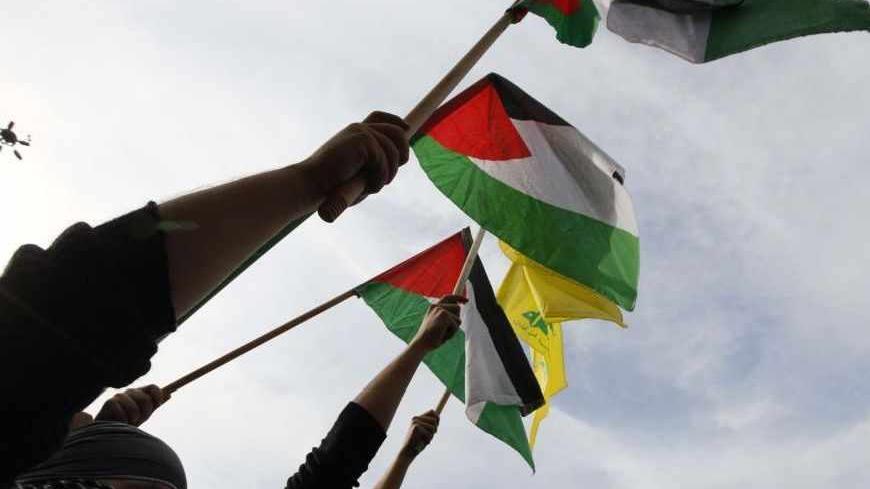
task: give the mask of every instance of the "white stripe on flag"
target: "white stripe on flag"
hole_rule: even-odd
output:
[[[491,177],[531,197],[557,207],[592,218],[623,230],[637,236],[638,230],[630,196],[623,186],[611,176],[616,172],[624,176],[624,169],[574,127],[553,125],[530,121],[511,120],[531,153],[532,157],[505,161],[490,161],[472,158],[472,162]]]
[[[461,308],[462,326],[466,341],[465,347],[466,355],[465,378],[466,414],[472,422],[476,423],[486,403],[491,402],[502,405],[522,405],[523,401],[517,392],[506,370],[489,334],[489,330],[479,312],[475,301],[473,288],[469,281],[467,290],[469,302]]]
[[[608,29],[630,41],[661,48],[692,62],[701,63],[705,61],[709,34],[712,21],[712,12],[703,12],[688,14],[680,14],[669,12],[653,6],[645,6],[627,2],[614,2],[609,9],[606,22]]]

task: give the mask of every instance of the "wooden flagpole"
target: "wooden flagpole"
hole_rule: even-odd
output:
[[[409,127],[406,133],[409,138],[415,134],[471,70],[507,28],[521,18],[510,8],[499,19],[473,46],[457,63],[404,118]],[[322,203],[318,210],[320,217],[327,222],[333,222],[352,204],[358,200],[365,190],[366,182],[364,178],[360,176],[345,184],[339,188]]]
[[[454,286],[453,295],[458,295],[462,293],[471,270],[474,263],[477,258],[480,246],[485,237],[486,231],[482,226],[478,231],[470,248],[458,279]],[[435,411],[440,415],[451,395],[449,388],[446,388],[436,407]]]
[[[162,388],[167,395],[171,395],[179,389],[252,350],[279,336],[288,331],[356,295],[355,287],[321,304],[262,335],[181,377]],[[453,291],[454,295],[460,294],[470,272],[486,230],[480,228],[471,246]],[[446,391],[445,396],[449,396],[450,392]],[[442,401],[446,404],[446,397]]]
[[[511,6],[498,20],[404,118],[409,127],[406,133],[409,137],[416,133],[425,122],[444,101],[508,27],[520,19]],[[297,317],[261,336],[167,385],[162,389],[169,394],[223,365],[351,297],[355,294],[352,289]],[[318,210],[319,217],[328,222],[333,222],[353,203],[357,201],[364,191],[366,183],[364,178],[358,177],[338,189],[322,203]],[[306,218],[302,218],[289,224],[281,233],[269,241],[247,260],[211,293],[201,301],[187,314],[180,319],[179,323],[185,320],[291,231]],[[482,228],[473,244],[456,287],[461,292],[472,264],[484,232]],[[450,396],[447,391],[443,403]]]
[[[162,388],[165,393],[170,395],[182,387],[244,354],[292,329],[298,325],[355,296],[355,289],[351,289],[302,314],[278,327],[210,362],[178,379]]]
[[[449,95],[507,28],[512,23],[518,21],[523,17],[512,9],[520,1],[517,0],[468,52],[406,116],[405,120],[409,127],[407,133],[409,137],[414,134]],[[255,262],[310,216],[305,216],[286,225],[281,232],[268,241],[246,260],[214,289],[178,320],[178,324],[183,323],[206,303]],[[339,188],[320,205],[318,213],[325,221],[332,222],[338,218],[350,204],[357,201],[365,189],[365,180],[360,177]]]
[[[256,338],[166,385],[162,389],[168,396],[179,389],[252,350],[258,347],[339,304],[356,295],[355,287],[323,303]],[[470,248],[459,277],[453,291],[454,296],[461,293],[477,254],[485,233],[482,227],[478,232]],[[451,392],[446,391],[441,403],[446,403],[446,399]]]

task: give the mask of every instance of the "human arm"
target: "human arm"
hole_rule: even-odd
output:
[[[396,457],[386,472],[373,489],[396,489],[400,488],[411,464],[414,460],[431,442],[438,428],[440,417],[433,409],[423,414],[414,417],[403,445]]]
[[[408,147],[403,124],[397,117],[375,112],[366,123],[348,126],[303,162],[175,199],[160,206],[152,205],[93,228],[81,222],[67,229],[47,250],[29,244],[18,249],[0,279],[0,371],[6,372],[0,383],[6,397],[0,405],[5,416],[0,422],[0,459],[15,461],[0,468],[0,483],[49,455],[65,438],[71,418],[94,400],[107,387],[123,387],[148,371],[159,339],[174,331],[176,318],[187,311],[287,222],[310,211],[337,186],[361,173],[367,178],[369,192],[376,191],[395,176],[397,165],[407,159]],[[171,231],[177,223],[195,223],[196,229]]]
[[[166,244],[173,301],[177,316],[183,316],[258,249],[284,228],[288,223],[311,213],[338,187],[360,174],[367,178],[367,193],[375,193],[396,176],[398,166],[407,161],[409,150],[404,121],[393,115],[375,111],[364,122],[349,125],[302,162],[189,194],[160,204],[159,211],[164,221],[190,226],[189,230],[168,233]]]
[[[353,401],[365,409],[380,423],[384,430],[388,429],[397,408],[411,379],[425,356],[453,336],[459,326],[459,304],[466,300],[461,296],[447,296],[431,307],[416,335],[405,350],[367,385]]]
[[[445,342],[455,333],[459,326],[458,303],[465,300],[460,297],[448,297],[432,308],[411,343],[373,379],[345,409],[323,442],[306,457],[306,461],[287,482],[286,489],[343,489],[353,487],[379,449],[397,407],[410,381],[424,356]]]

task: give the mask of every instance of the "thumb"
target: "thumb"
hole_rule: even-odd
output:
[[[94,421],[93,417],[89,414],[85,412],[78,412],[72,416],[69,427],[70,431],[92,424]]]
[[[393,114],[381,111],[374,111],[365,118],[363,122],[366,123],[382,123],[394,125],[406,130],[409,128],[408,124],[401,118]]]

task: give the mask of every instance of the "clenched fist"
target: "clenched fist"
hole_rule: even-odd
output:
[[[122,393],[116,394],[105,403],[95,419],[99,421],[114,421],[139,426],[145,422],[157,408],[169,399],[160,388],[154,385],[150,385],[145,387],[129,389]]]
[[[400,454],[408,458],[414,458],[426,448],[431,442],[437,431],[440,419],[439,415],[434,410],[430,410],[423,414],[414,417],[413,419]]]
[[[460,304],[467,302],[466,298],[456,295],[448,295],[431,306],[416,335],[411,343],[430,351],[436,349],[451,338],[459,328],[461,321],[459,314]]]
[[[330,195],[336,188],[360,175],[364,177],[367,183],[364,195],[375,193],[395,178],[399,166],[407,162],[409,155],[409,141],[407,133],[408,125],[400,117],[384,112],[373,112],[363,122],[350,124],[325,143],[312,155],[300,164],[307,174],[311,184],[315,186],[320,195]]]

